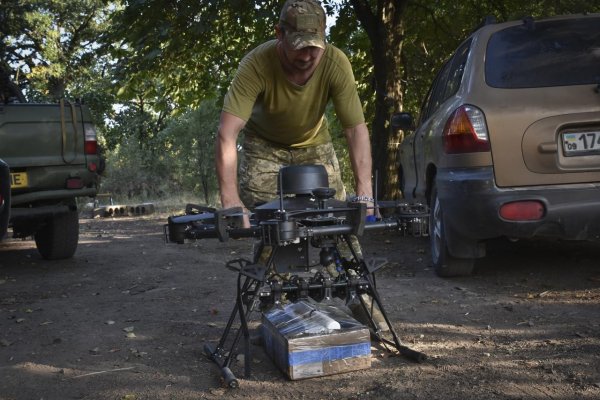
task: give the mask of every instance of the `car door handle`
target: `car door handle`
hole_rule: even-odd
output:
[[[558,146],[556,142],[546,142],[544,143],[540,143],[538,146],[538,151],[541,153],[556,153],[558,150]]]

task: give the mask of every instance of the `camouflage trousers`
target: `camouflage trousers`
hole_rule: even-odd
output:
[[[335,199],[346,201],[346,193],[342,179],[338,160],[331,142],[306,148],[291,148],[281,147],[258,137],[246,135],[243,142],[243,149],[238,174],[240,189],[240,197],[247,208],[252,209],[258,204],[274,200],[278,197],[277,186],[279,169],[284,166],[294,165],[319,164],[324,166],[328,175],[329,187],[334,188],[336,193]],[[358,255],[362,258],[362,251],[357,238],[353,235],[349,238]],[[350,260],[351,254],[346,244],[342,242],[340,249],[341,254]]]
[[[252,209],[258,204],[274,200],[278,197],[277,186],[279,169],[285,166],[296,165],[319,164],[324,166],[328,175],[329,187],[336,189],[336,198],[340,200],[346,200],[346,193],[342,179],[338,160],[331,142],[319,145],[303,148],[291,148],[281,147],[258,137],[247,135],[243,142],[243,150],[240,160],[238,175],[240,190],[240,197],[247,208]]]
[[[277,146],[272,143],[257,137],[247,135],[244,139],[238,174],[241,200],[248,209],[252,209],[257,205],[274,200],[278,197],[277,186],[279,169],[284,166],[294,165],[319,164],[324,166],[328,175],[329,187],[336,190],[336,200],[346,200],[346,193],[342,179],[338,160],[331,142],[306,148],[289,148]],[[378,327],[383,331],[389,330],[379,309],[370,296],[366,294],[361,295]],[[356,298],[347,305],[355,316],[363,324],[368,324],[368,319],[360,305],[360,301]],[[255,262],[266,263],[273,249],[269,246],[264,246],[260,254],[254,254]],[[341,256],[349,260],[352,260],[352,253],[348,245],[343,241],[337,246]],[[362,250],[357,237],[352,234],[349,239],[357,257],[362,258]],[[335,266],[329,266],[328,271],[335,273]]]

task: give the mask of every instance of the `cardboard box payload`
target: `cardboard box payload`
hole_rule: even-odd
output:
[[[266,351],[280,369],[292,380],[329,375],[369,368],[371,364],[371,347],[369,330],[338,307],[309,301],[299,301],[263,313],[261,330]]]

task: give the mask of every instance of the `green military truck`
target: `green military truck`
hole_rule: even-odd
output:
[[[56,104],[0,104],[0,158],[9,166],[11,186],[9,227],[12,227],[13,237],[22,238],[33,236],[38,250],[44,259],[62,259],[72,257],[78,247],[79,223],[76,199],[80,197],[94,197],[97,193],[100,174],[103,168],[103,162],[100,156],[96,133],[88,108],[84,105],[62,101]]]

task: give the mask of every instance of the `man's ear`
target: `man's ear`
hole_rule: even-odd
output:
[[[278,40],[282,41],[285,34],[285,30],[284,27],[278,24],[279,25],[275,25],[275,29],[276,37]]]

